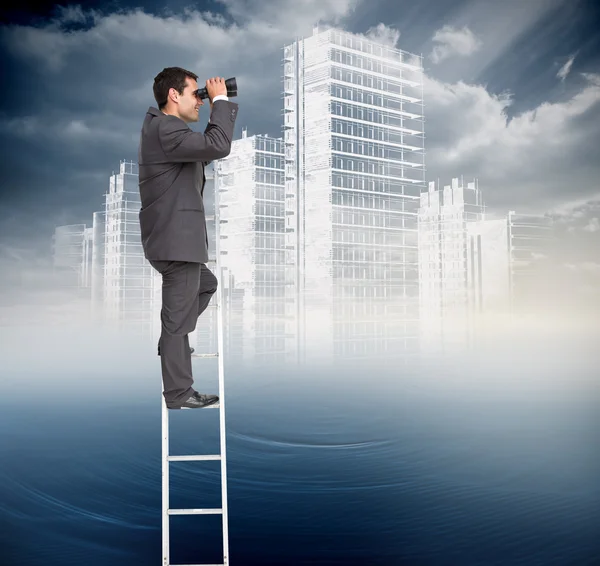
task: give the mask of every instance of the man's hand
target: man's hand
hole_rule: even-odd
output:
[[[225,79],[220,77],[216,77],[207,80],[206,85],[207,93],[209,98],[211,110],[213,105],[213,98],[218,95],[227,95],[227,89],[225,83]]]

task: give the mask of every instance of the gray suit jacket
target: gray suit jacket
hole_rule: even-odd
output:
[[[142,128],[138,154],[141,207],[139,214],[142,243],[146,260],[184,261],[204,263],[208,262],[208,242],[203,197],[205,180],[204,167],[213,160],[226,157],[230,152],[238,104],[224,100],[217,100],[213,104],[210,120],[204,133],[195,132],[180,118],[165,114],[154,107],[149,107]]]

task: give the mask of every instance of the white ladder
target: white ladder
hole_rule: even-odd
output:
[[[191,358],[218,358],[218,375],[219,385],[218,390],[219,402],[213,405],[202,409],[189,409],[195,411],[201,411],[215,408],[220,410],[220,454],[206,455],[169,455],[169,412],[162,394],[162,512],[162,566],[177,566],[170,563],[170,546],[169,542],[170,526],[169,519],[171,515],[206,515],[222,514],[223,550],[223,562],[217,565],[211,564],[188,564],[184,566],[229,566],[227,484],[226,461],[226,441],[224,391],[224,362],[222,354],[224,350],[223,326],[222,289],[220,283],[213,299],[216,304],[209,304],[208,309],[216,307],[217,317],[218,352],[214,353],[193,353]],[[214,508],[204,509],[200,508],[178,509],[169,508],[169,463],[175,461],[214,461],[221,460],[221,508]],[[217,277],[219,263],[217,260]]]

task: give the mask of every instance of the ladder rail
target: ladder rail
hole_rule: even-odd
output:
[[[217,337],[219,393],[220,414],[219,415],[221,468],[221,504],[222,526],[223,566],[229,566],[229,543],[227,471],[226,427],[224,369],[224,316],[225,278],[223,274],[221,251],[221,234],[219,209],[220,205],[219,176],[218,159],[213,165],[213,180],[215,204],[214,220],[215,238],[215,265],[218,282],[216,302],[217,306]]]
[[[161,406],[162,456],[162,562],[163,566],[169,566],[170,562],[170,551],[169,528],[170,524],[169,517],[169,426],[168,411],[165,400],[163,395],[161,395],[162,399]]]
[[[223,286],[219,283],[217,294],[217,336],[218,342],[217,347],[219,355],[218,360],[219,398],[220,409],[219,420],[220,435],[221,487],[222,527],[223,543],[223,564],[228,566],[229,562],[228,512],[227,479],[227,459],[225,409],[224,359],[224,336],[223,305],[222,301],[223,297]],[[217,244],[217,270],[220,277],[220,260],[219,247]]]

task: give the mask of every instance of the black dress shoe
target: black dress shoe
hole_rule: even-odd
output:
[[[190,355],[195,351],[194,348],[190,347]],[[162,355],[160,353],[160,346],[158,346],[158,356]]]
[[[181,409],[202,408],[207,407],[213,405],[219,401],[219,397],[215,395],[202,394],[197,392],[193,392],[195,393],[187,399],[181,406],[171,406],[167,405],[167,408],[172,409]]]

